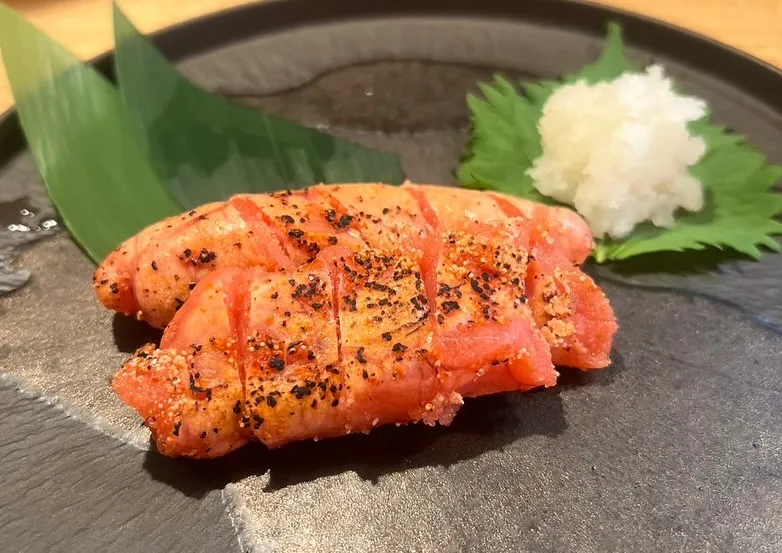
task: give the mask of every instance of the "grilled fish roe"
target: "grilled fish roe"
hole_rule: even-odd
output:
[[[297,440],[367,432],[379,424],[418,422],[449,424],[466,397],[556,384],[555,363],[588,369],[606,366],[617,322],[603,292],[577,267],[591,248],[591,237],[583,234],[583,222],[564,212],[496,195],[422,186],[351,185],[314,187],[309,190],[265,196],[239,196],[224,204],[207,206],[135,237],[111,255],[96,274],[95,287],[107,305],[129,309],[131,296],[143,285],[141,318],[164,324],[172,316],[159,350],[147,346],[121,368],[112,384],[120,397],[143,416],[163,454],[209,458],[224,454],[255,438],[272,448]],[[136,277],[126,275],[140,262]]]

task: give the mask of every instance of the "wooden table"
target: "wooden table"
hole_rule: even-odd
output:
[[[745,51],[782,69],[782,0],[595,0],[603,3],[652,16],[701,33]],[[110,0],[5,0],[6,4],[21,12],[36,25],[81,58],[90,59],[113,47]],[[153,32],[189,19],[232,7],[251,3],[255,0],[119,0],[120,6],[144,32]],[[9,108],[13,102],[3,68],[0,62],[0,113]]]

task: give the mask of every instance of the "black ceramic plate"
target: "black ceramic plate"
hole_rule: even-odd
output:
[[[100,308],[89,285],[93,266],[63,232],[19,248],[15,266],[33,274],[27,285],[0,299],[0,548],[4,551],[276,551],[289,553],[311,551],[516,551],[596,552],[617,551],[782,551],[782,372],[782,256],[768,255],[760,262],[654,257],[619,272],[602,269],[596,275],[610,296],[621,323],[610,370],[584,375],[565,371],[560,387],[542,392],[469,400],[451,428],[387,428],[366,436],[292,445],[272,453],[257,445],[215,462],[169,461],[148,450],[141,422],[112,395],[107,379],[148,330]],[[198,84],[401,155],[413,181],[450,183],[466,134],[465,93],[496,70],[522,77],[550,77],[574,69],[597,56],[606,18],[621,20],[637,61],[661,60],[689,91],[710,100],[717,120],[747,135],[777,163],[782,161],[782,75],[735,52],[670,27],[586,5],[559,1],[412,1],[294,0],[264,4],[185,25],[159,37],[159,43]],[[6,202],[2,222],[33,225],[52,211],[11,115],[1,123],[0,199]],[[24,206],[37,214],[13,220]]]

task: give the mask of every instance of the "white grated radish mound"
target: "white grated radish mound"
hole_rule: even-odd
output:
[[[687,171],[704,155],[706,148],[703,139],[689,135],[687,124],[705,115],[707,105],[700,99],[677,95],[661,67],[654,65],[643,74],[626,74],[611,82],[590,85],[583,81],[560,87],[546,102],[539,124],[543,153],[528,172],[536,187],[542,194],[573,206],[586,220],[595,236],[626,237],[638,223],[649,220],[656,226],[667,227],[674,225],[673,213],[679,208],[698,212],[703,206],[702,184]]]

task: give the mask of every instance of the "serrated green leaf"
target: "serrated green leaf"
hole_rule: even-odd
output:
[[[288,188],[296,188],[318,183],[371,182],[402,183],[404,176],[397,156],[376,151],[256,110],[236,104],[193,85],[177,72],[148,39],[139,33],[115,4],[114,11],[117,73],[123,99],[133,117],[135,130],[160,177],[169,184],[173,195],[188,208],[243,192],[267,192]]]
[[[662,251],[681,251],[709,247],[730,248],[755,258],[760,257],[759,244],[779,252],[780,244],[770,236],[782,234],[782,225],[772,219],[782,212],[782,196],[772,192],[772,186],[782,178],[782,167],[767,165],[765,157],[746,146],[722,140],[721,146],[710,151],[708,155],[691,170],[701,180],[708,198],[707,206],[699,213],[680,213],[676,218],[674,227],[667,229],[656,227],[648,223],[637,227],[627,239],[617,242],[603,240],[595,254],[597,261],[620,260],[637,255]]]
[[[771,237],[782,233],[782,225],[773,219],[782,213],[782,195],[772,192],[772,187],[782,179],[782,167],[768,165],[765,156],[748,145],[745,138],[712,123],[708,115],[690,125],[691,132],[702,137],[707,145],[707,153],[690,171],[702,182],[707,199],[707,206],[698,213],[678,213],[674,227],[668,229],[656,227],[650,223],[641,224],[624,240],[598,240],[592,256],[600,263],[660,251],[700,250],[707,247],[730,248],[756,258],[761,255],[760,245],[780,252],[780,243]],[[494,190],[552,204],[557,203],[538,192],[527,173],[542,150],[537,126],[545,103],[559,86],[583,79],[591,83],[615,79],[624,73],[638,71],[625,56],[619,25],[610,24],[603,52],[596,62],[561,80],[522,84],[523,95],[500,76],[480,87],[486,99],[468,98],[473,130],[468,151],[457,173],[462,186]]]
[[[584,79],[591,84],[598,82],[612,80],[627,72],[632,72],[637,70],[625,55],[622,37],[622,30],[620,25],[611,21],[607,26],[607,35],[601,55],[595,63],[584,67],[581,71],[576,74],[568,76],[567,80],[572,81]]]
[[[745,138],[740,135],[731,133],[724,127],[715,125],[711,123],[709,114],[697,121],[693,122],[688,126],[691,133],[702,137],[706,144],[708,150],[712,150],[728,146],[739,145],[745,143]]]
[[[0,47],[21,122],[31,151],[59,215],[75,239],[94,261],[99,261],[110,251],[141,228],[166,216],[180,212],[181,208],[165,190],[148,164],[132,133],[129,119],[115,88],[94,69],[82,63],[8,7],[0,4]]]
[[[560,82],[556,81],[546,81],[539,83],[522,83],[522,89],[527,97],[531,100],[533,105],[542,106],[560,85]]]
[[[490,83],[481,83],[481,89],[487,100],[468,95],[467,102],[473,125],[473,134],[470,155],[463,161],[456,176],[462,185],[472,188],[491,188],[505,193],[522,195],[539,201],[552,203],[551,199],[545,197],[536,190],[526,170],[541,153],[539,136],[536,123],[539,116],[534,105],[521,101],[516,86],[501,77],[497,77]]]

